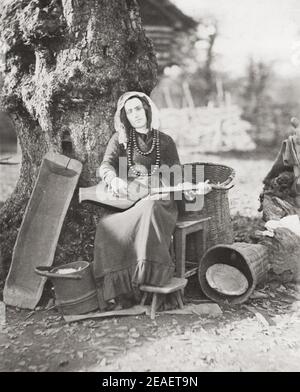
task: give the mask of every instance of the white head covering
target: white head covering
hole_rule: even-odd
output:
[[[151,129],[155,129],[158,130],[160,126],[159,112],[156,106],[149,96],[141,92],[131,91],[123,94],[119,99],[117,105],[117,109],[114,118],[114,126],[116,131],[119,135],[119,143],[124,145],[125,150],[127,147],[128,139],[125,127],[121,121],[120,114],[121,116],[121,111],[124,106],[126,101],[130,98],[134,96],[142,97],[146,99],[150,106],[152,114]]]

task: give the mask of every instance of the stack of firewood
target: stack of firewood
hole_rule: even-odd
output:
[[[241,119],[241,111],[239,107],[232,105],[225,105],[220,107],[207,107],[185,108],[180,109],[168,108],[160,110],[161,118],[162,130],[171,135],[179,148],[184,147],[192,148],[196,152],[210,152],[229,151],[233,150],[240,151],[250,151],[255,149],[256,145],[248,133],[251,128],[251,124]]]

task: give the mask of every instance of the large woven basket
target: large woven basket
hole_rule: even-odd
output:
[[[218,244],[229,244],[233,243],[234,238],[229,206],[228,193],[229,189],[233,186],[232,182],[235,176],[235,173],[233,169],[227,166],[218,164],[201,162],[196,162],[194,163],[188,163],[183,165],[183,168],[188,165],[192,166],[192,182],[196,183],[199,178],[196,181],[196,167],[201,167],[200,172],[203,172],[204,177],[201,181],[209,180],[211,184],[219,185],[218,189],[213,189],[211,192],[204,196],[204,203],[202,208],[197,211],[187,211],[188,201],[184,200],[178,203],[179,213],[180,220],[196,220],[203,217],[211,217],[208,227],[206,249]],[[189,181],[191,179],[184,179]]]
[[[266,246],[258,244],[250,244],[242,242],[237,242],[230,245],[217,245],[208,250],[201,259],[198,271],[198,277],[201,288],[205,294],[211,299],[217,302],[221,303],[240,304],[246,301],[251,295],[257,285],[266,279],[269,266],[268,249]],[[206,278],[206,272],[210,266],[218,263],[227,264],[240,270],[246,277],[249,285],[247,290],[244,294],[235,296],[221,294],[209,285]]]

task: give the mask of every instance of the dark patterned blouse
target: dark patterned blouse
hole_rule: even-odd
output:
[[[120,175],[119,170],[119,157],[127,158],[127,164],[128,160],[129,148],[125,149],[123,145],[119,143],[117,131],[113,135],[109,141],[99,170],[100,177],[109,185],[113,178]],[[177,164],[181,164],[175,143],[171,137],[163,132],[159,131],[158,133],[159,137],[160,153],[160,165],[166,165],[170,167]],[[156,162],[157,154],[156,148],[148,155],[143,155],[139,153],[133,148],[132,161],[134,165],[142,165],[148,170],[149,174]],[[147,134],[143,134],[136,132],[136,139],[139,149],[144,152],[149,151],[151,148],[155,131],[151,130]]]

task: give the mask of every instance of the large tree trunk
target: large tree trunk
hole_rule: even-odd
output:
[[[8,266],[16,236],[44,154],[50,150],[64,154],[79,160],[84,164],[79,186],[89,186],[97,183],[96,170],[100,163],[106,145],[113,131],[113,116],[118,96],[128,90],[138,90],[149,94],[154,86],[156,75],[156,61],[151,42],[145,37],[136,0],[1,0],[1,44],[5,54],[5,76],[3,107],[10,114],[14,120],[22,152],[22,164],[20,176],[15,191],[1,209],[0,220],[0,242],[2,259]],[[73,261],[80,258],[92,260],[93,243],[96,223],[105,210],[87,204],[79,205],[75,194],[66,218],[56,253],[55,263]]]

